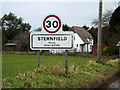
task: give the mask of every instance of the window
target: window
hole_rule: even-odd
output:
[[[76,44],[76,47],[78,47],[78,44]]]
[[[85,45],[81,44],[81,52],[84,52],[83,48],[85,47],[83,46]]]
[[[90,45],[90,51],[92,49],[92,45]]]
[[[92,41],[91,37],[89,40],[90,41]]]

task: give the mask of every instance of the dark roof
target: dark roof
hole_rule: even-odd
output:
[[[41,30],[40,26],[39,28],[34,29],[34,31],[41,31]]]
[[[81,27],[77,26],[74,26],[68,30],[72,31],[73,31],[73,32],[78,34],[80,36],[78,37],[82,37],[81,38],[84,42],[85,43],[90,43],[87,39],[87,38],[92,39],[93,37],[92,36],[88,31]]]
[[[5,43],[5,45],[10,46],[15,46],[17,44],[15,43]]]
[[[15,40],[8,40],[6,44],[5,42],[5,45],[10,46],[15,46],[16,45],[15,41],[16,42]]]

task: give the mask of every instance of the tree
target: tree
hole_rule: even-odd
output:
[[[30,35],[29,31],[26,31],[22,32],[18,35],[15,37],[16,42],[15,40],[16,44],[16,46],[19,52],[20,51],[29,51],[30,47],[29,49],[30,41]]]
[[[108,43],[110,38],[109,33],[110,33],[109,29],[110,29],[109,25],[105,26],[102,28],[102,43],[103,43],[108,46]]]
[[[90,28],[85,25],[82,27],[86,30],[87,30],[89,29]]]
[[[98,28],[95,28],[93,27],[89,29],[88,32],[92,35],[94,42],[92,43],[96,44],[97,42],[97,38]]]
[[[109,23],[110,25],[110,30],[115,33],[119,33],[120,35],[120,7],[118,7],[114,12],[112,15],[112,16]]]
[[[109,38],[108,40],[109,36],[109,22],[112,16],[113,11],[112,10],[108,10],[103,14],[102,18],[103,22],[102,20],[102,30],[103,28],[102,33],[102,43],[103,43],[107,45],[108,45],[108,42]],[[98,25],[98,19],[96,19],[92,21],[93,26],[95,26],[95,28],[92,27],[89,31],[94,38],[94,43],[97,43],[97,35],[98,31],[97,33]]]
[[[109,33],[110,31],[109,36],[110,37],[108,42],[108,46],[107,53],[108,51],[110,55],[117,54],[118,54],[118,48],[116,46],[117,43],[120,39],[120,7],[118,7],[113,13],[109,23],[110,26]]]
[[[102,27],[110,25],[109,24],[109,22],[111,18],[113,11],[112,10],[108,10],[103,14],[102,23]],[[92,22],[93,26],[98,27],[98,19],[94,19]]]
[[[25,23],[21,22],[24,20],[21,18],[17,18],[17,16],[16,16],[12,13],[10,12],[8,15],[6,14],[1,18],[2,22],[2,29],[3,39],[3,43],[7,42],[7,40],[13,40],[15,36],[19,34],[20,32],[29,31],[31,27],[29,24],[30,23]]]
[[[110,27],[109,26],[106,26],[102,27],[102,43],[103,43],[108,46],[108,44],[110,37],[109,35],[110,31],[109,32]],[[95,28],[93,27],[89,29],[88,32],[92,35],[94,40],[94,44],[98,43],[97,42],[97,38],[98,34],[97,36],[98,30],[98,28]]]
[[[63,24],[63,31],[68,31],[70,27],[66,24]]]
[[[117,43],[120,39],[120,7],[118,7],[113,13],[111,16],[110,21],[109,19],[109,23],[108,23],[104,26],[102,26],[102,44],[103,42],[106,46],[107,44],[107,48],[105,52],[107,55],[114,55],[118,54],[118,48],[116,46]],[[96,43],[97,33],[97,27],[95,28],[91,28],[89,31],[94,38],[94,42]],[[107,18],[107,15],[106,16]]]

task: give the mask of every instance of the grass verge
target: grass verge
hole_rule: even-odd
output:
[[[25,73],[29,71],[33,71],[37,66],[37,55],[29,55],[13,54],[9,54],[3,53],[2,56],[2,77],[4,78],[8,78],[6,77],[10,78],[14,77],[18,75],[18,73]],[[64,69],[65,66],[65,56],[60,56],[44,55],[40,55],[40,65],[51,67],[52,66],[61,64]],[[69,56],[68,59],[68,66],[70,66],[74,64],[75,65],[81,66],[82,65],[86,65],[89,60],[95,61],[97,59],[95,58],[89,58],[79,57],[73,56]]]
[[[100,87],[101,84],[106,80],[112,76],[112,74],[118,71],[118,59],[114,60],[110,60],[104,63],[105,64],[96,63],[95,61],[89,60],[86,64],[80,65],[74,64],[70,64],[68,68],[68,72],[67,76],[64,72],[65,72],[65,70],[62,64],[63,63],[58,63],[55,65],[47,65],[49,66],[42,65],[39,69],[37,68],[32,71],[27,72],[22,74],[20,73],[16,76],[12,78],[9,77],[3,78],[2,83],[3,81],[3,88],[96,88]]]

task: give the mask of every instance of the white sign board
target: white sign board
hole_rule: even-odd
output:
[[[73,48],[73,35],[69,34],[61,34],[63,33],[59,34],[42,34],[38,32],[36,35],[36,32],[33,32],[31,35],[31,39],[30,42],[31,40],[31,45],[30,46],[32,50],[45,50],[56,49],[60,49],[69,50]]]
[[[43,21],[42,31],[32,31],[30,34],[30,48],[33,50],[47,50],[56,49],[69,50],[73,49],[73,32],[71,31],[65,31],[67,32],[62,31],[61,26],[61,21],[58,16],[54,15],[48,15]]]

